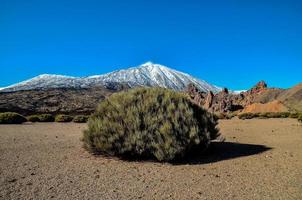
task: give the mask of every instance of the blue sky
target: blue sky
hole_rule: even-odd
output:
[[[43,73],[50,73],[77,76],[85,76],[104,73],[119,69],[138,65],[149,61],[162,64],[190,74],[214,84],[236,90],[249,88],[258,81],[264,79],[271,86],[288,88],[302,81],[302,0],[252,0],[238,1],[216,0],[209,1],[195,0],[155,0],[151,1],[139,0],[75,0],[71,1],[59,0],[0,0],[0,87],[24,80]]]

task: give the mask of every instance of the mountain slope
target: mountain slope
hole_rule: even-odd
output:
[[[264,89],[260,92],[252,95],[253,97],[253,103],[262,103],[264,104],[275,101],[275,100],[280,102],[286,106],[287,106],[290,111],[302,111],[302,83],[299,84],[291,88],[286,89],[276,88],[266,88]]]
[[[78,78],[80,77],[76,77],[57,75],[52,75],[46,74],[35,77],[29,80],[18,83],[7,87],[0,90],[2,92],[8,92],[24,90],[44,89],[57,88],[88,88],[100,86],[111,86],[116,83],[119,84],[125,84],[131,87],[141,86],[156,87],[161,87],[175,90],[180,91],[184,89],[188,84],[192,83],[201,90],[206,92],[211,91],[215,93],[220,91],[222,88],[210,84],[202,80],[200,80],[189,75],[169,68],[161,65],[148,62],[144,64],[137,67],[116,71],[107,74]]]
[[[284,102],[284,104],[293,110],[302,111],[302,83],[299,84],[293,87],[286,90],[278,96],[278,100]]]
[[[193,86],[187,88],[186,92],[193,102],[199,105],[203,106],[207,109],[212,112],[240,112],[238,111],[247,112],[286,112],[284,111],[297,112],[295,111],[302,112],[302,83],[288,89],[274,88],[269,88],[264,81],[259,81],[255,86],[248,90],[237,94],[233,92],[230,92],[226,89],[224,89],[218,93],[215,94],[211,93],[202,93],[197,89]]]
[[[102,87],[95,87],[97,88],[81,89],[66,89],[62,88],[42,90],[29,90],[13,92],[6,92],[0,93],[0,112],[17,112],[21,114],[26,115],[41,113],[47,113],[56,114],[60,113],[73,114],[91,114],[95,109],[98,103],[115,92],[117,92],[120,90],[109,90]]]

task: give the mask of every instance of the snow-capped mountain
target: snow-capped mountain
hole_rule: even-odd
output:
[[[174,70],[162,65],[161,65],[148,62],[139,66],[113,72],[102,75],[98,75],[86,77],[75,77],[58,75],[54,75],[44,74],[22,82],[0,89],[0,92],[7,92],[23,90],[41,89],[58,88],[86,88],[98,86],[105,86],[109,84],[116,83],[126,84],[131,87],[141,86],[154,87],[160,87],[167,88],[179,91],[183,90],[188,84],[192,83],[198,88],[203,91],[211,91],[215,93],[220,91],[222,89],[214,85],[210,84],[205,81],[195,78],[187,74]]]

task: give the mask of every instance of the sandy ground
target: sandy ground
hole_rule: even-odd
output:
[[[234,119],[230,120],[220,121],[221,132],[226,138],[226,143],[215,143],[209,154],[187,159],[182,163],[175,164],[159,163],[149,161],[141,162],[132,162],[93,156],[83,150],[80,138],[85,125],[69,123],[65,124],[51,123],[42,123],[18,125],[0,125],[0,199],[137,199],[288,199],[302,199],[302,125],[298,125],[298,121],[291,119],[261,119],[243,120]]]

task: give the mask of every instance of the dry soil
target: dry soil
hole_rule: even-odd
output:
[[[138,199],[262,199],[302,199],[302,126],[295,119],[261,119],[243,120],[233,119],[220,121],[220,130],[227,140],[223,143],[214,143],[212,147],[207,154],[188,158],[181,163],[159,163],[151,161],[131,162],[117,159],[91,155],[84,150],[80,140],[85,124],[63,123],[38,123],[18,125],[0,125],[0,199]]]

